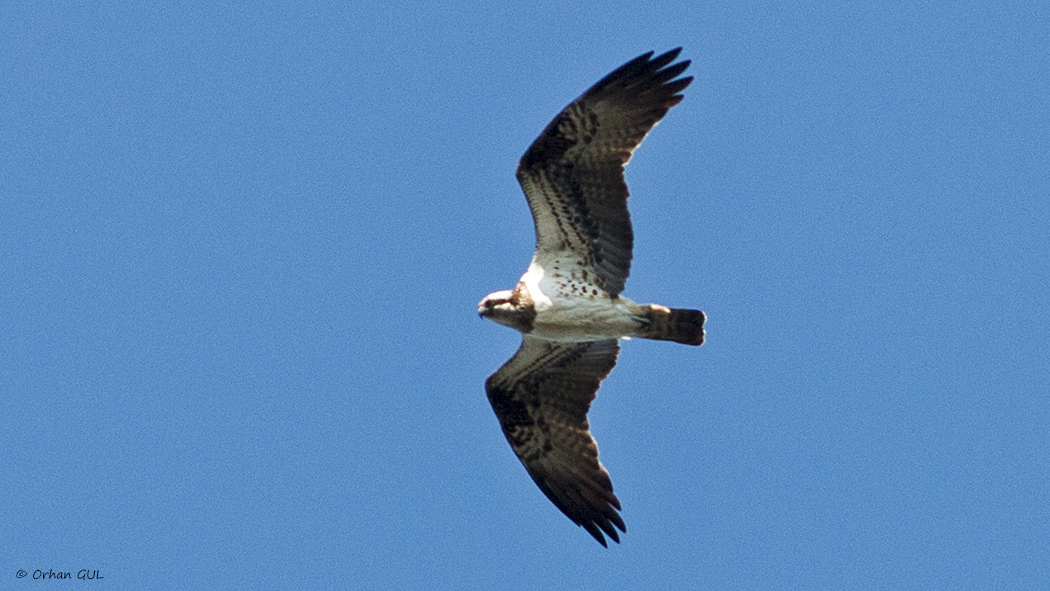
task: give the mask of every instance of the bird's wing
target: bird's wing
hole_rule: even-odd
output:
[[[633,234],[627,206],[628,191],[622,169],[647,134],[683,96],[679,93],[691,83],[692,77],[676,78],[690,65],[688,60],[671,64],[680,52],[679,48],[653,58],[651,51],[628,62],[605,77],[567,107],[551,122],[525,153],[516,173],[533,213],[537,238],[536,259],[541,261],[555,259],[582,267],[593,275],[598,286],[613,296],[620,294],[629,275],[633,244]]]
[[[619,346],[616,339],[573,343],[558,343],[525,336],[521,347],[514,356],[486,381],[486,390],[507,440],[537,485],[561,511],[605,546],[603,532],[618,543],[620,539],[615,528],[625,532],[625,524],[617,511],[620,507],[608,473],[598,460],[597,444],[590,432],[586,414],[602,380],[609,374],[616,362]]]

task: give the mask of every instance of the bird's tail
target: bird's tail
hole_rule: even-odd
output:
[[[672,309],[654,304],[640,306],[648,323],[637,336],[644,338],[658,340],[664,340],[696,346],[703,344],[705,334],[703,327],[706,317],[702,311],[686,309]]]

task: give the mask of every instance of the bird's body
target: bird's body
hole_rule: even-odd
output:
[[[564,270],[565,266],[556,264],[549,272],[541,264],[533,262],[520,280],[516,290],[527,297],[535,314],[529,334],[534,337],[548,340],[566,342],[577,342],[629,336],[642,326],[637,305],[623,297],[612,297],[606,292],[586,283],[582,278]],[[498,317],[492,317],[498,322]]]
[[[630,270],[633,240],[622,168],[649,131],[682,97],[679,93],[692,78],[675,79],[690,64],[686,61],[671,65],[680,48],[651,59],[652,51],[620,66],[567,107],[547,127],[522,158],[517,174],[534,216],[537,244],[531,264],[514,289],[492,293],[479,303],[478,314],[522,332],[524,340],[516,355],[486,381],[486,390],[509,443],[539,487],[557,507],[605,546],[604,534],[619,542],[617,530],[626,531],[608,473],[598,461],[597,445],[590,433],[586,414],[601,382],[615,365],[620,339],[634,337],[700,345],[704,337],[702,312],[634,302],[620,295]]]

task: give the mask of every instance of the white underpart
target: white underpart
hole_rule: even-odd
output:
[[[589,281],[585,281],[582,267],[559,257],[550,259],[545,265],[534,259],[521,279],[526,285],[532,298],[537,313],[530,336],[556,341],[575,342],[628,337],[635,334],[643,326],[642,313],[637,304],[624,297],[611,298],[608,294]]]
[[[550,309],[553,305],[552,301],[542,290],[541,285],[545,278],[545,272],[543,267],[533,260],[526,272],[519,280],[525,283],[532,298],[535,309],[538,314]]]

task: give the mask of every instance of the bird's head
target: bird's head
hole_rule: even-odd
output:
[[[511,290],[504,290],[487,295],[478,305],[478,313],[480,317],[490,319],[498,323],[518,330],[522,332],[528,332],[532,330],[532,322],[535,317],[535,311],[530,300],[525,301],[517,291]]]
[[[482,299],[478,306],[478,313],[480,317],[497,320],[501,313],[507,313],[513,311],[516,307],[512,301],[514,292],[510,290],[503,290],[491,294]]]

